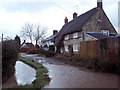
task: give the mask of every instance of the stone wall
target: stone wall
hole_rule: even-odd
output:
[[[91,41],[98,40],[98,39],[93,37],[89,35],[84,33],[84,41]]]
[[[110,22],[109,21],[109,20],[101,9],[97,11],[84,25],[83,24],[82,31],[87,32],[101,32],[101,29],[108,29],[110,33],[116,33],[116,32],[114,28]],[[100,19],[101,21],[102,22],[99,21]]]

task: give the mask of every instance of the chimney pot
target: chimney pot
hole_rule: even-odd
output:
[[[77,18],[77,14],[78,13],[74,12],[73,17],[73,19]]]
[[[103,0],[97,0],[97,7],[102,9],[103,6],[102,3]]]
[[[65,24],[68,23],[68,19],[69,18],[65,17],[64,22]]]
[[[53,30],[53,35],[57,34],[58,32],[58,30]]]

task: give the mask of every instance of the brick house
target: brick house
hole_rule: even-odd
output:
[[[22,52],[27,52],[31,50],[35,50],[35,48],[33,44],[31,43],[27,43],[26,44],[25,39],[20,48],[21,53]]]
[[[57,51],[55,52],[63,53],[67,55],[74,55],[79,53],[80,49],[80,42],[86,41],[97,40],[99,39],[113,37],[117,35],[117,33],[115,29],[105,13],[102,6],[102,0],[97,0],[97,7],[94,8],[86,12],[79,16],[77,16],[77,13],[74,13],[73,16],[73,21],[72,19],[69,23],[67,18],[66,16],[64,20],[65,24],[61,29],[58,34],[55,40],[55,45],[57,49]]]

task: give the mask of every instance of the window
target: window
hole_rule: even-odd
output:
[[[65,38],[65,40],[68,40],[69,39],[69,35],[66,35]]]
[[[78,51],[78,45],[73,45],[73,51]]]
[[[101,30],[101,33],[105,35],[109,36],[109,30]]]
[[[60,53],[63,53],[63,48],[61,46],[60,51]]]
[[[78,37],[78,33],[73,33],[73,38],[77,38]]]
[[[68,46],[65,46],[65,51],[69,51],[68,48]]]

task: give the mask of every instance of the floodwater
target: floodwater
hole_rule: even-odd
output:
[[[31,59],[37,62],[38,63],[42,63],[49,71],[49,73],[48,73],[51,79],[50,83],[44,86],[46,87],[43,88],[118,88],[118,80],[120,77],[120,76],[116,75],[117,74],[104,73],[98,72],[94,72],[90,70],[86,69],[83,67],[77,67],[70,65],[68,65],[62,62],[51,59],[41,58],[43,57],[37,57],[37,55],[21,54],[23,56]],[[29,84],[35,79],[36,71],[35,69],[27,65],[20,61],[17,61],[15,67],[16,71],[15,75],[17,83],[22,85]]]
[[[20,85],[31,84],[32,82],[35,78],[36,74],[36,70],[28,65],[24,63],[21,61],[17,61],[15,67],[15,72],[16,70],[15,74],[16,80],[19,86]]]
[[[38,57],[35,55],[22,54],[22,56],[27,57],[34,60],[35,61],[39,63],[42,63],[49,71],[49,73],[48,73],[51,79],[50,83],[43,88],[118,88],[118,80],[120,77],[120,76],[116,75],[117,74],[104,73],[98,72],[94,72],[90,70],[86,69],[83,67],[77,67],[70,65],[65,64],[62,62],[51,59],[41,58],[43,57]]]
[[[105,73],[98,73],[89,71],[79,68],[68,65],[57,65],[47,64],[43,64],[44,66],[48,68],[50,77],[51,79],[50,83],[43,88],[118,88],[118,75],[111,74]]]

